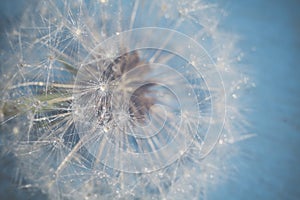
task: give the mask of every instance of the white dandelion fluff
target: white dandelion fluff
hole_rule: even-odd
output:
[[[234,40],[219,31],[217,13],[221,10],[215,5],[200,1],[127,1],[70,1],[50,0],[40,2],[35,5],[29,5],[19,26],[14,28],[8,35],[10,53],[3,58],[3,76],[1,108],[2,147],[13,154],[29,187],[38,188],[52,199],[159,199],[206,198],[207,189],[218,185],[230,166],[226,166],[226,148],[239,138],[232,122],[228,117],[238,116],[239,111],[235,102],[230,100],[237,98],[236,88],[248,84],[248,79],[234,70]],[[212,155],[208,156],[215,146],[219,146]]]

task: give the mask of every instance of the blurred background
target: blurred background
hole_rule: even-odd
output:
[[[209,199],[300,199],[300,120],[300,23],[300,1],[294,0],[246,0],[240,1],[222,0],[216,2],[227,11],[228,16],[220,21],[220,28],[228,32],[239,36],[237,47],[244,53],[244,57],[239,63],[249,74],[256,86],[246,91],[241,101],[250,110],[246,113],[245,120],[249,122],[248,132],[257,136],[237,143],[241,149],[240,156],[233,158],[231,162],[235,167],[236,171],[233,178],[207,194]],[[41,199],[43,195],[24,189],[18,191],[16,180],[19,180],[17,171],[11,171],[14,161],[8,156],[0,158],[0,199]],[[12,24],[17,23],[27,2],[22,0],[0,0],[0,22],[1,46],[5,30]],[[0,53],[6,50],[1,47]]]
[[[256,137],[243,141],[239,143],[244,155],[232,161],[236,166],[237,172],[236,181],[229,182],[213,192],[212,199],[300,199],[300,193],[300,151],[299,147],[300,143],[300,62],[300,1],[293,0],[283,1],[278,0],[272,1],[264,0],[238,1],[240,2],[227,1],[228,16],[223,23],[226,30],[236,33],[241,37],[238,45],[245,53],[245,57],[241,62],[253,76],[256,86],[244,96],[246,104],[250,103],[251,110],[246,116]]]

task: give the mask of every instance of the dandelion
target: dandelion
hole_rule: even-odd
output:
[[[159,199],[206,198],[208,188],[216,186],[225,173],[226,163],[222,153],[227,145],[238,139],[232,124],[225,118],[239,112],[230,97],[237,97],[235,86],[243,87],[239,74],[235,70],[230,54],[233,42],[218,30],[216,14],[219,9],[216,5],[198,1],[128,1],[69,1],[51,0],[28,6],[20,25],[8,36],[11,52],[2,66],[4,80],[1,103],[1,129],[3,140],[2,145],[8,152],[12,152],[25,179],[30,183],[30,187],[38,188],[52,199]],[[217,144],[219,150],[208,156]]]

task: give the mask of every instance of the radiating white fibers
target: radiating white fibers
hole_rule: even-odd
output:
[[[228,158],[239,152],[233,143],[247,137],[241,132],[244,119],[240,112],[238,97],[245,86],[249,86],[249,79],[236,68],[235,57],[239,54],[234,45],[236,37],[219,31],[218,20],[224,12],[216,5],[201,1],[145,1],[139,0],[126,2],[120,1],[49,0],[40,2],[36,5],[28,4],[19,27],[15,27],[8,34],[7,54],[1,58],[3,75],[1,79],[1,132],[2,148],[13,154],[24,178],[30,187],[37,188],[48,195],[51,199],[206,199],[209,190],[225,182],[232,170]]]

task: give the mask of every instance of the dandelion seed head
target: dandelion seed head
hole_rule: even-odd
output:
[[[245,77],[240,77],[233,67],[238,59],[244,57],[243,53],[232,56],[233,43],[222,35],[217,28],[218,21],[215,16],[217,6],[198,1],[133,1],[127,4],[122,1],[67,1],[52,0],[37,4],[37,13],[32,12],[33,7],[29,5],[19,28],[10,33],[13,54],[4,66],[12,66],[5,75],[6,83],[1,101],[1,120],[5,126],[7,148],[15,154],[25,178],[32,184],[36,185],[52,199],[113,199],[117,198],[134,199],[176,199],[191,197],[204,197],[209,188],[217,185],[219,178],[223,173],[218,165],[223,162],[226,145],[234,142],[236,131],[227,116],[238,116],[239,111],[236,107],[240,91],[251,82]]]

